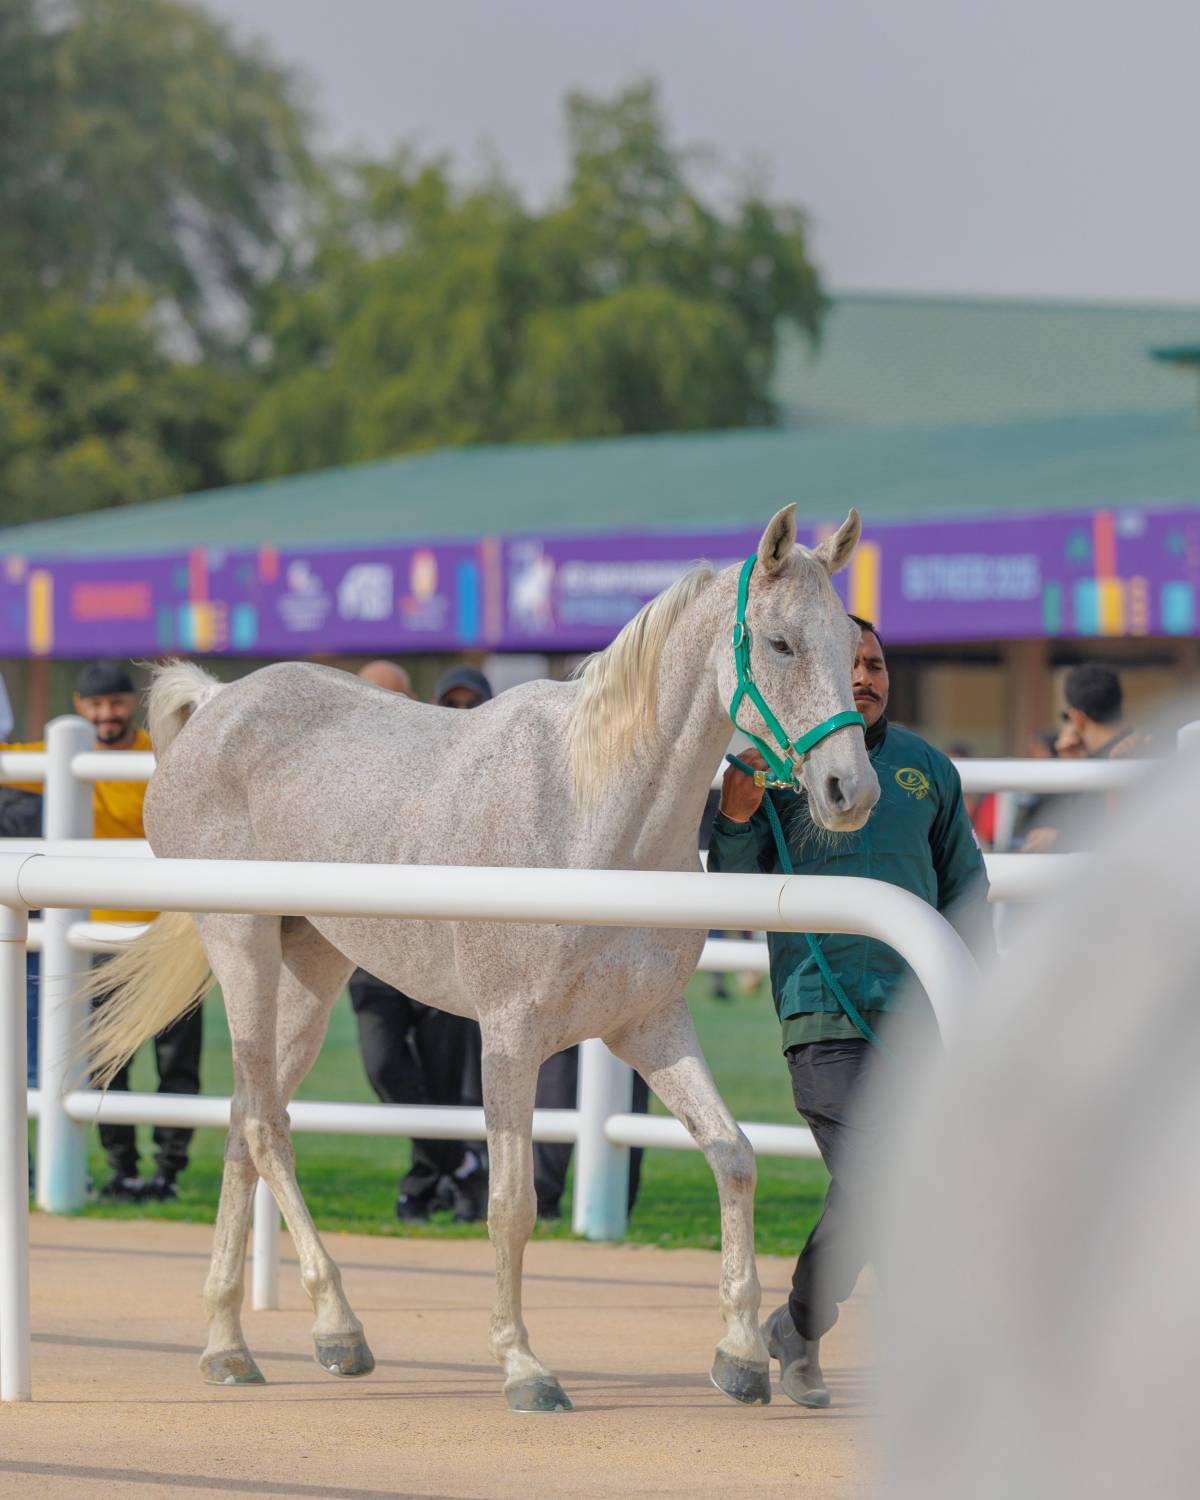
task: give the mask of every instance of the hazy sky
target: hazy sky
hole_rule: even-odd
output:
[[[567,87],[606,92],[645,72],[659,78],[676,138],[715,146],[732,165],[758,159],[769,167],[775,195],[804,204],[814,217],[816,253],[833,287],[932,290],[1200,302],[1200,204],[1195,167],[1195,67],[1200,48],[1200,6],[1193,0],[750,0],[253,0],[204,0],[309,75],[331,139],[382,148],[403,136],[478,162],[481,141],[492,141],[518,183],[543,198],[561,181],[563,160],[557,103]]]

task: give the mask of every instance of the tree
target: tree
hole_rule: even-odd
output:
[[[226,476],[220,454],[241,405],[241,380],[207,366],[170,360],[156,342],[144,297],[90,306],[67,296],[43,302],[26,316],[19,329],[0,336],[0,495],[6,524],[168,496],[224,483]]]
[[[402,149],[386,160],[323,162],[310,149],[310,123],[291,75],[186,0],[0,0],[0,519],[9,523],[436,446],[739,426],[771,421],[770,384],[780,321],[792,320],[815,342],[825,305],[800,212],[742,190],[726,210],[697,188],[694,155],[671,142],[653,84],[638,84],[607,100],[571,94],[564,109],[571,170],[559,201],[535,213],[501,174],[464,186],[447,161]]]
[[[741,426],[773,419],[769,390],[780,320],[791,319],[815,342],[826,303],[808,254],[804,215],[745,192],[725,215],[691,187],[688,154],[670,143],[653,85],[644,82],[607,101],[572,94],[565,105],[571,172],[561,201],[542,214],[532,213],[502,179],[460,188],[445,161],[421,161],[404,151],[389,162],[352,164],[330,192],[311,264],[274,285],[264,302],[262,328],[272,348],[264,389],[230,449],[233,472],[247,479],[438,445]]]
[[[283,220],[300,212],[315,171],[307,142],[309,123],[293,79],[254,48],[234,43],[227,29],[197,6],[165,0],[4,0],[0,23],[0,195],[0,315],[18,314],[30,295],[73,295],[89,301],[146,289],[169,326],[188,332],[201,348],[236,335],[257,286],[276,273],[285,251]]]
[[[244,347],[256,298],[290,255],[317,179],[307,141],[308,121],[290,77],[193,5],[158,0],[0,0],[0,519],[8,523],[174,494],[228,481],[223,452],[243,407]]]

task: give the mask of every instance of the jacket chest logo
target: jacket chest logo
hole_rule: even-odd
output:
[[[905,767],[895,771],[895,782],[912,797],[919,801],[928,795],[930,788],[929,780],[920,770],[910,767]]]

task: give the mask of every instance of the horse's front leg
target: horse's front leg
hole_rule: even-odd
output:
[[[536,1219],[536,1201],[533,1178],[532,1118],[539,1060],[523,1044],[527,1039],[504,1039],[510,1045],[518,1043],[515,1053],[490,1043],[486,1028],[483,1037],[483,1089],[490,1163],[488,1229],[495,1253],[497,1285],[494,1308],[489,1329],[489,1348],[504,1371],[504,1392],[510,1409],[524,1412],[571,1411],[572,1405],[555,1376],[533,1354],[522,1316],[522,1272],[524,1251]]]
[[[678,1004],[643,1020],[606,1041],[613,1052],[636,1068],[652,1089],[695,1139],[714,1173],[720,1201],[722,1230],[722,1271],[719,1300],[728,1331],[718,1345],[711,1373],[712,1382],[724,1393],[745,1404],[767,1404],[770,1400],[769,1358],[759,1330],[758,1318],[761,1296],[755,1262],[753,1216],[756,1167],[753,1151],[720,1097],[702,1053],[686,1003],[680,998]]]

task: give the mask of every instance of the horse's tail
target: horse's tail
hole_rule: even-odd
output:
[[[174,659],[152,668],[152,682],[147,694],[147,728],[156,754],[162,756],[194,712],[208,702],[224,685],[194,662]]]
[[[84,1050],[90,1072],[98,1087],[105,1088],[139,1046],[198,1004],[210,986],[210,968],[192,917],[186,913],[161,913],[143,934],[105,964],[93,970],[79,991],[80,998],[93,999],[103,996],[105,1002],[93,1012]]]

